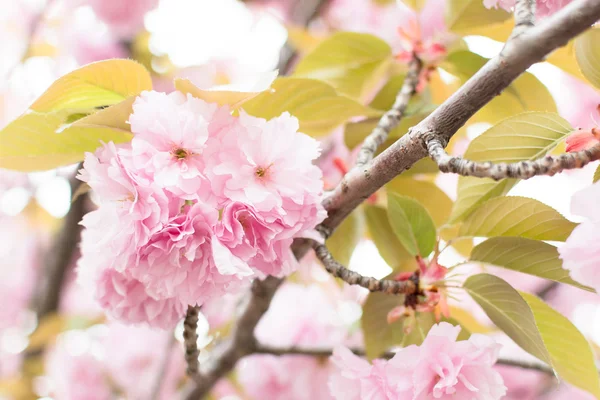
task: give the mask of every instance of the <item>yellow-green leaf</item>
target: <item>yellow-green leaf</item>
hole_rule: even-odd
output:
[[[562,261],[560,260],[557,248],[542,241],[533,240],[520,237],[494,237],[483,242],[476,246],[472,251],[470,258],[471,261],[481,262],[559,282],[569,284],[590,291],[594,290],[582,285],[570,278],[568,271],[562,268]]]
[[[566,72],[584,81],[586,80],[580,69],[577,62],[575,54],[575,40],[571,40],[568,44],[555,50],[546,58],[546,62],[552,64]]]
[[[432,218],[436,226],[440,226],[446,222],[450,214],[452,207],[452,201],[438,186],[431,182],[407,178],[402,176],[394,179],[385,186],[388,192],[394,193],[415,199],[425,208]]]
[[[488,9],[483,5],[483,1],[479,0],[448,0],[446,3],[446,24],[451,31],[459,33],[463,33],[473,28],[492,24],[502,22],[510,18],[511,14],[501,9]]]
[[[598,88],[600,88],[600,46],[598,45],[600,42],[600,28],[596,27],[588,30],[576,38],[574,46],[576,58],[581,71],[588,81]]]
[[[534,315],[527,303],[515,289],[499,277],[487,274],[478,274],[468,278],[463,286],[472,298],[477,302],[492,321],[524,350],[550,365],[551,360],[535,321]]]
[[[568,220],[551,207],[537,200],[523,197],[512,196],[492,199],[485,203],[474,211],[463,223],[459,231],[460,236],[494,237],[499,236],[518,236],[536,240],[565,241],[577,224]]]
[[[69,73],[55,81],[46,92],[39,97],[30,108],[38,112],[48,112],[69,109],[77,109],[86,110],[118,103],[129,97],[138,95],[142,90],[152,90],[152,83],[150,75],[146,69],[135,61],[122,59],[110,59],[89,64]]]
[[[600,384],[599,377],[594,360],[594,355],[587,340],[568,319],[549,306],[536,296],[524,292],[520,293],[534,314],[535,321],[551,360],[551,364],[558,376],[573,385],[591,393],[600,400]]]
[[[379,118],[372,118],[357,122],[350,122],[345,125],[344,136],[345,143],[348,148],[352,149],[361,144],[364,140],[373,130],[378,125]],[[388,141],[392,143],[408,132],[408,129],[424,119],[424,115],[419,115],[406,116],[401,120],[397,127],[391,131],[388,137]],[[388,142],[378,148],[378,153],[387,148]],[[436,167],[436,171],[439,172],[439,168]]]
[[[375,292],[371,292],[368,296],[363,306],[363,310],[361,320],[361,326],[364,338],[365,350],[367,358],[371,359],[379,357],[393,346],[401,344],[404,337],[403,324],[403,318],[390,324],[387,321],[387,315],[392,309],[403,304],[404,300],[404,296],[391,296],[383,293]]]
[[[392,193],[388,193],[388,219],[393,230],[399,240],[410,254],[417,256],[427,257],[433,251],[436,240],[436,230],[435,225],[431,217],[425,208],[419,203],[410,197],[402,196]]]
[[[244,103],[242,108],[249,114],[267,119],[279,116],[284,112],[288,112],[299,119],[301,131],[312,136],[323,136],[352,117],[363,116],[380,116],[382,112],[365,106],[347,97],[337,94],[335,90],[327,84],[313,79],[297,78],[278,78],[273,83],[272,90],[263,92]]]
[[[334,232],[332,236],[325,242],[327,246],[334,258],[342,264],[347,266],[349,264],[350,258],[356,246],[362,238],[364,233],[364,217],[361,209],[359,208],[350,214]]]
[[[356,98],[362,98],[387,72],[392,59],[392,52],[390,46],[384,41],[370,34],[351,32],[339,32],[324,40],[311,52],[302,59],[295,70],[294,76],[319,79],[329,83],[340,92]]]
[[[596,170],[593,177],[593,183],[594,183],[600,180],[600,165]]]
[[[569,123],[557,114],[541,112],[527,112],[507,118],[494,126],[472,141],[465,154],[465,158],[481,162],[490,161],[498,163],[503,162],[515,162],[540,158],[549,152],[573,130]],[[457,192],[457,198],[452,211],[451,220],[455,222],[460,220],[467,216],[478,206],[489,199],[505,195],[517,183],[517,179],[505,179],[498,182],[488,178],[460,177]]]
[[[210,103],[215,103],[221,106],[228,105],[233,109],[239,108],[243,103],[257,96],[261,92],[240,92],[228,91],[206,90],[201,89],[196,86],[188,79],[176,78],[174,83],[176,90],[186,93]]]
[[[398,240],[391,227],[388,220],[387,212],[384,208],[377,206],[366,204],[364,206],[366,222],[370,237],[376,246],[380,254],[387,264],[395,270],[402,270],[399,267],[405,264],[407,260],[415,260],[404,247],[400,241]]]
[[[97,125],[87,125],[87,117],[79,120],[68,128],[64,124],[69,115],[66,110],[49,113],[28,112],[11,123],[0,132],[0,167],[24,172],[46,170],[75,163],[82,160],[85,152],[93,152],[105,142],[112,141],[116,143],[128,142],[131,138],[131,133],[125,130]],[[110,108],[102,111],[107,113]]]

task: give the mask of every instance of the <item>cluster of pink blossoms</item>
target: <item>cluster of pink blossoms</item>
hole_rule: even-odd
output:
[[[93,189],[99,200],[99,209],[84,216],[82,223],[86,228],[82,235],[82,257],[79,263],[79,280],[93,288],[100,304],[113,318],[129,323],[145,323],[164,328],[172,327],[183,316],[188,305],[200,305],[209,299],[238,290],[251,278],[269,275],[284,276],[297,268],[290,247],[294,237],[315,235],[314,227],[326,217],[321,204],[323,185],[321,171],[311,163],[320,153],[316,140],[298,132],[298,120],[286,113],[268,121],[241,113],[239,117],[232,116],[230,110],[180,93],[143,92],[134,103],[129,122],[134,136],[130,143],[122,145],[107,144],[94,154],[87,154],[79,177]]]
[[[331,359],[338,368],[337,372],[331,375],[329,384],[332,395],[339,400],[380,399],[409,400],[445,399],[478,400],[495,400],[501,398],[507,393],[501,375],[492,368],[497,359],[500,346],[487,336],[474,334],[467,341],[456,341],[461,327],[442,322],[431,329],[421,346],[414,345],[401,349],[389,361],[377,359],[371,364],[342,347],[337,347]]]

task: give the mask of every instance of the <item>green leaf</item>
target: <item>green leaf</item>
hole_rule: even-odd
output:
[[[568,319],[549,306],[540,299],[533,295],[521,292],[520,294],[531,309],[535,317],[535,321],[551,360],[551,364],[558,376],[573,385],[593,394],[596,398],[600,398],[600,384],[599,377],[594,360],[594,355],[587,340]]]
[[[431,182],[407,178],[402,176],[394,179],[388,183],[385,187],[388,193],[394,193],[415,199],[425,208],[433,220],[436,226],[440,226],[446,222],[450,214],[452,208],[453,202],[438,186]]]
[[[473,212],[462,224],[459,231],[460,236],[492,237],[499,236],[518,236],[536,240],[565,241],[577,224],[568,220],[555,210],[547,205],[537,200],[523,197],[512,196],[493,199],[485,203]]]
[[[405,269],[400,267],[404,266],[409,260],[414,262],[414,257],[412,257],[397,238],[390,225],[388,220],[387,211],[382,207],[373,205],[365,204],[364,207],[367,227],[371,238],[376,246],[380,254],[387,264],[395,270],[414,270],[414,268],[409,268]]]
[[[392,193],[388,193],[388,216],[390,224],[397,237],[409,253],[415,256],[419,255],[426,258],[433,250],[436,242],[436,230],[435,225],[431,217],[425,208],[419,203],[410,197],[402,196]]]
[[[350,258],[356,246],[362,238],[364,233],[364,217],[361,209],[357,209],[348,216],[334,232],[332,236],[325,242],[327,246],[334,258],[342,264],[347,266],[349,264]]]
[[[131,140],[131,133],[126,130],[100,125],[96,114],[79,120],[68,128],[64,124],[70,114],[67,110],[48,113],[29,112],[23,115],[0,131],[0,168],[10,169],[27,172],[52,169],[60,166],[72,164],[82,160],[85,152],[93,152],[105,142],[123,143]],[[109,108],[100,112],[108,112]],[[90,120],[99,123],[89,123]]]
[[[340,32],[334,34],[327,39],[319,43],[316,48],[302,59],[296,68],[293,76],[323,80],[336,88],[339,92],[355,98],[361,98],[370,92],[375,85],[382,79],[389,69],[392,59],[392,52],[390,46],[384,41],[370,34],[351,32]]]
[[[200,89],[189,80],[185,79],[177,78],[174,82],[175,89],[186,94],[190,94],[195,97],[210,103],[215,103],[221,106],[226,105],[230,106],[230,108],[235,109],[239,108],[243,103],[257,96],[261,92],[242,92],[228,91],[206,90]]]
[[[278,78],[273,83],[272,90],[263,92],[257,96],[245,102],[242,107],[249,114],[258,117],[269,119],[279,116],[284,112],[288,112],[299,119],[301,131],[312,136],[323,136],[352,117],[363,116],[380,116],[382,112],[362,105],[354,100],[338,94],[332,87],[325,83],[313,79],[295,78]]]
[[[463,287],[475,301],[479,304],[490,319],[503,331],[524,350],[550,365],[551,360],[535,321],[533,313],[527,303],[515,289],[502,279],[488,274],[478,274],[470,277],[465,281]]]
[[[459,33],[468,32],[470,29],[496,23],[502,22],[510,18],[511,14],[501,9],[488,9],[483,5],[483,1],[479,0],[448,0],[446,10],[446,24],[449,30]]]
[[[373,292],[368,295],[363,307],[361,321],[361,326],[364,337],[365,351],[367,358],[371,360],[380,356],[387,351],[393,346],[400,345],[404,337],[403,324],[403,318],[390,324],[387,321],[387,315],[393,308],[403,305],[404,301],[404,296],[392,296],[378,292]]]
[[[557,108],[554,100],[547,88],[533,75],[529,73],[524,73],[499,95],[492,100],[470,119],[470,123],[481,122],[496,123],[503,119],[525,111],[533,111],[556,112]],[[446,70],[460,79],[461,83],[465,82],[479,70],[489,60],[469,51],[458,51],[449,55],[442,66]]]
[[[371,118],[357,122],[350,122],[345,125],[344,136],[345,144],[349,149],[353,149],[362,143],[378,124],[379,118],[375,119]],[[379,147],[377,154],[378,154],[390,145],[389,141],[392,143],[407,133],[410,128],[424,119],[425,115],[419,114],[402,118],[398,126],[391,131],[385,144]],[[439,172],[439,168],[436,167],[436,172]]]
[[[393,105],[404,83],[405,79],[405,74],[399,74],[391,77],[388,81],[377,93],[369,105],[371,107],[381,110],[389,110]],[[435,106],[431,104],[431,96],[428,90],[426,90],[421,93],[412,96],[405,112],[405,116],[408,116],[420,113],[423,114],[427,114],[433,110]]]
[[[524,160],[535,160],[545,155],[550,151],[573,130],[567,121],[553,113],[529,112],[510,117],[497,124],[472,141],[465,154],[465,158],[475,161],[510,162],[516,162]],[[495,181],[489,178],[459,177],[457,193],[457,199],[452,210],[451,221],[456,222],[463,219],[482,203],[492,198],[505,195],[518,181],[514,179],[506,179],[499,181]]]
[[[38,112],[49,112],[69,109],[73,110],[78,109],[84,110],[116,104],[131,96],[137,96],[142,90],[152,90],[152,81],[149,73],[142,65],[132,60],[118,59],[110,59],[89,64],[69,73],[55,81],[46,92],[39,97],[30,108]]]
[[[557,248],[545,242],[518,237],[495,237],[482,242],[473,249],[470,257],[470,261],[481,262],[528,274],[555,281],[572,285],[588,291],[593,291],[593,289],[582,285],[570,278],[568,271],[562,268],[562,261],[560,260]]]
[[[593,177],[593,183],[594,183],[600,180],[600,165],[596,170]]]
[[[571,40],[564,46],[559,48],[554,51],[547,57],[546,62],[552,64],[566,72],[578,78],[583,81],[587,80],[582,73],[578,65],[575,54],[575,40]]]
[[[600,48],[597,43],[600,43],[600,28],[596,27],[588,30],[576,38],[574,46],[576,58],[580,69],[583,74],[587,79],[591,83],[597,88],[600,88]]]

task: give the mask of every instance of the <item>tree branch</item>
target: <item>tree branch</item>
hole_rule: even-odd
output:
[[[323,264],[326,270],[332,275],[341,279],[351,285],[358,285],[367,289],[372,292],[383,292],[387,294],[413,294],[417,292],[418,288],[418,281],[414,282],[413,280],[399,281],[384,279],[381,280],[370,277],[366,277],[356,272],[350,270],[335,260],[326,246],[313,240],[313,247],[317,257]]]
[[[329,216],[322,224],[332,230],[363,201],[389,181],[428,155],[425,138],[438,137],[442,143],[446,143],[470,117],[505,89],[520,75],[533,64],[542,60],[551,52],[587,29],[600,18],[600,0],[575,0],[547,19],[508,41],[500,54],[489,61],[456,92],[426,118],[378,156],[361,168],[356,168],[349,172],[331,194],[325,199],[324,204]]]
[[[263,354],[268,354],[277,356],[292,355],[300,355],[327,358],[332,355],[332,349],[310,349],[293,347],[287,348],[275,348],[260,344],[256,347],[256,353]],[[525,361],[501,358],[497,360],[496,365],[502,365],[538,371],[550,375],[555,375],[552,369],[546,365],[538,362]],[[363,357],[365,356],[365,350],[353,348],[351,350],[355,355]],[[389,351],[380,356],[383,359],[390,359],[394,357],[396,353]]]
[[[515,26],[509,40],[521,34],[526,30],[533,26],[535,22],[536,0],[517,0],[515,7],[514,15],[515,19]]]
[[[357,157],[355,168],[360,168],[373,159],[378,147],[382,145],[387,139],[390,133],[399,123],[403,117],[410,100],[412,96],[416,93],[416,89],[419,82],[419,78],[422,67],[422,62],[415,54],[409,64],[409,69],[402,86],[396,97],[395,101],[391,109],[386,112],[381,118],[378,124],[372,132],[364,141]]]
[[[185,352],[185,358],[187,365],[187,374],[191,377],[195,377],[199,372],[199,363],[198,358],[200,353],[197,344],[198,337],[197,333],[197,329],[199,317],[199,307],[189,305],[188,307],[184,321],[184,332],[183,332]]]
[[[600,144],[579,152],[567,153],[556,156],[546,156],[534,161],[524,161],[513,163],[505,163],[477,162],[449,155],[444,149],[444,145],[439,137],[434,134],[427,134],[425,140],[429,154],[442,172],[456,173],[462,176],[472,176],[482,178],[491,178],[495,180],[510,178],[528,179],[538,175],[553,175],[568,169],[581,168],[589,163],[600,159]]]

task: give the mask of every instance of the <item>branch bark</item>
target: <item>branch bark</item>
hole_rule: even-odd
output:
[[[187,365],[187,374],[191,377],[195,377],[199,372],[199,363],[198,358],[200,353],[197,344],[198,337],[197,333],[197,329],[199,317],[199,307],[189,305],[188,307],[184,321],[184,332],[183,332],[185,352],[185,358]]]
[[[409,70],[407,75],[391,109],[386,112],[381,118],[377,126],[372,132],[364,141],[357,157],[355,168],[360,168],[372,160],[377,150],[387,139],[390,133],[399,123],[403,117],[408,106],[410,100],[415,93],[419,80],[420,73],[423,65],[421,61],[415,54],[409,65]]]
[[[535,22],[536,4],[536,0],[517,0],[514,13],[515,19],[515,26],[511,35],[511,39],[519,35],[526,30],[533,26]]]
[[[512,163],[505,163],[477,162],[449,155],[445,150],[440,138],[432,134],[425,139],[430,157],[435,161],[442,172],[456,173],[463,176],[472,176],[482,178],[491,178],[495,180],[510,178],[528,179],[540,175],[553,175],[564,170],[580,168],[592,162],[600,159],[600,144],[579,152],[567,153],[556,156],[546,156],[537,160]]]
[[[292,355],[300,355],[326,358],[332,356],[332,349],[313,349],[292,347],[288,348],[275,348],[264,345],[258,345],[256,349],[256,353],[273,355],[277,356]],[[536,362],[516,360],[512,359],[501,358],[497,360],[496,365],[502,365],[537,371],[550,375],[554,375],[553,370],[548,366],[542,363]],[[392,352],[386,352],[379,358],[386,359],[392,359],[396,353]],[[353,348],[351,351],[358,356],[365,356],[365,350]]]
[[[533,64],[542,60],[551,52],[587,29],[600,18],[600,0],[575,0],[538,25],[530,28],[508,41],[500,54],[492,59],[447,100],[426,118],[372,161],[361,168],[353,169],[324,201],[325,207],[328,211],[328,217],[323,224],[332,230],[363,201],[389,181],[428,155],[425,139],[435,137],[445,144],[467,121],[475,113],[505,89],[520,75]]]

